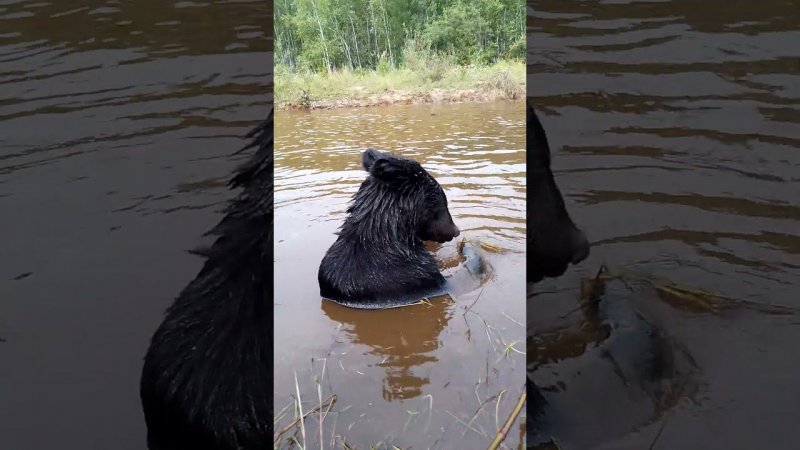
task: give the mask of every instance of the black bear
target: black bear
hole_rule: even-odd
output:
[[[563,274],[570,263],[576,264],[588,257],[590,250],[588,240],[583,232],[575,226],[567,211],[560,191],[556,183],[551,169],[550,150],[545,132],[534,110],[527,103],[526,112],[526,121],[527,191],[527,240],[526,244],[527,274],[527,282],[536,283],[546,277],[557,277]],[[527,431],[529,442],[538,437],[535,424],[546,402],[539,389],[530,378],[532,373],[528,371],[527,394]],[[535,349],[529,349],[529,355],[535,354]]]
[[[565,207],[563,199],[552,173],[550,161],[550,150],[545,132],[534,110],[528,103],[526,110],[527,120],[526,152],[527,166],[527,240],[526,244],[527,262],[527,281],[536,283],[546,277],[557,277],[563,274],[570,263],[576,264],[585,259],[590,252],[588,241],[584,233],[574,225]]]
[[[414,303],[424,298],[447,293],[446,281],[423,241],[448,242],[460,234],[449,212],[447,198],[439,183],[416,161],[368,148],[362,155],[362,166],[369,174],[360,187],[347,211],[348,215],[338,234],[338,238],[328,250],[321,263],[318,274],[321,297],[349,307],[375,309],[400,306]]]
[[[224,218],[210,233],[219,236],[210,248],[196,251],[207,258],[199,274],[178,296],[153,337],[145,358],[140,387],[140,393],[147,429],[148,448],[152,450],[211,450],[264,449],[272,447],[273,401],[272,381],[273,233],[273,111],[263,123],[247,136],[254,141],[244,149],[256,147],[254,155],[236,171],[230,186],[242,188],[242,192],[231,203]]]

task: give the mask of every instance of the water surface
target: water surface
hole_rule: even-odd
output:
[[[577,330],[581,322],[575,318],[558,319],[577,306],[579,278],[593,275],[601,263],[662,277],[687,286],[706,289],[737,300],[799,308],[797,289],[800,279],[800,148],[800,3],[793,1],[735,2],[721,1],[677,1],[563,2],[544,0],[529,6],[528,91],[550,138],[556,175],[574,220],[584,228],[594,245],[591,257],[565,277],[535,286],[539,294],[528,302],[528,324],[535,333],[564,325],[563,333]],[[578,419],[555,424],[563,448],[647,448],[656,440],[655,449],[684,448],[703,442],[710,448],[795,448],[797,419],[800,415],[800,355],[795,348],[800,336],[798,315],[770,315],[749,310],[712,314],[666,307],[653,289],[638,284],[627,288],[619,284],[605,295],[639,304],[679,344],[686,347],[697,363],[696,392],[682,392],[676,407],[664,409],[618,395],[626,389],[597,385],[585,395],[599,406],[590,412],[577,401],[569,406]],[[592,344],[576,352],[583,358],[599,358]],[[561,361],[568,365],[575,354]]]
[[[225,183],[237,160],[229,155],[243,146],[242,136],[267,115],[271,42],[264,36],[264,24],[271,23],[271,10],[265,1],[203,2],[137,2],[58,0],[60,1],[0,1],[0,236],[0,406],[0,449],[144,449],[145,429],[137,392],[141,366],[149,338],[161,320],[163,311],[198,271],[202,260],[186,252],[204,242],[200,236],[220,219],[219,211],[230,194]]]

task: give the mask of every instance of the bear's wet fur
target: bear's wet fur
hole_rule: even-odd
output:
[[[528,102],[526,110],[526,123],[527,203],[527,282],[537,282],[546,277],[558,277],[565,272],[569,264],[577,264],[586,258],[590,251],[588,241],[584,233],[575,226],[566,209],[563,198],[553,176],[551,168],[550,149],[545,132],[535,112]]]
[[[369,174],[354,197],[347,211],[347,217],[338,234],[338,238],[328,250],[321,263],[318,275],[321,297],[354,308],[376,309],[413,304],[421,299],[446,293],[446,282],[432,255],[422,241],[447,242],[458,236],[459,232],[448,209],[447,197],[438,182],[416,161],[368,148],[362,155],[362,166]]]
[[[140,387],[140,394],[148,431],[147,441],[149,450],[207,450],[264,449],[272,447],[273,402],[272,367],[273,339],[272,335],[273,283],[273,111],[265,121],[247,136],[253,140],[245,149],[257,148],[250,159],[238,169],[230,184],[232,188],[242,188],[242,192],[230,204],[222,221],[208,233],[218,237],[211,247],[196,252],[207,258],[199,274],[181,293],[166,313],[165,318],[153,337],[145,358]]]

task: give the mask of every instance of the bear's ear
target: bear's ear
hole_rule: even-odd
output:
[[[370,173],[375,178],[385,181],[393,181],[398,180],[404,177],[408,170],[405,166],[402,161],[394,158],[380,158],[373,163]]]
[[[363,152],[362,157],[362,165],[365,171],[371,172],[373,166],[375,162],[380,159],[385,157],[386,155],[372,148],[369,148]]]

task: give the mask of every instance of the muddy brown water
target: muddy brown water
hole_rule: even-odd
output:
[[[292,404],[298,388],[304,412],[334,394],[338,397],[330,415],[322,421],[325,449],[344,442],[362,448],[392,448],[478,449],[486,447],[513,407],[525,383],[524,327],[525,161],[525,119],[523,101],[437,105],[409,105],[316,111],[276,111],[275,228],[275,411]],[[366,175],[360,164],[361,151],[369,146],[416,159],[439,181],[448,196],[449,208],[462,235],[454,241],[433,247],[438,259],[446,262],[456,254],[456,241],[465,238],[492,246],[485,254],[494,274],[485,284],[452,300],[435,298],[428,304],[381,311],[352,310],[320,299],[317,278],[318,265],[344,219],[346,206]],[[309,447],[319,447],[318,412],[305,424]],[[522,426],[511,432],[507,443],[514,448],[524,442]],[[294,417],[291,406],[278,422],[281,426]]]
[[[547,344],[531,349],[535,376],[553,400],[542,433],[556,437],[562,449],[619,448],[711,448],[715,449],[796,448],[797,421],[800,416],[800,353],[796,349],[800,336],[800,295],[800,155],[800,2],[767,0],[759,2],[704,1],[614,2],[537,1],[529,7],[528,92],[550,138],[556,176],[574,220],[586,231],[594,245],[590,258],[561,278],[536,285],[527,309],[529,329]],[[649,350],[636,347],[636,332],[611,365],[610,340],[578,311],[579,278],[592,276],[602,263],[697,289],[702,288],[739,301],[787,306],[789,313],[778,315],[741,307],[714,314],[666,303],[667,296],[649,283],[610,281],[602,298],[614,319],[626,320],[639,313],[666,336],[662,343],[678,361],[694,361],[695,370],[677,370],[665,378],[672,391],[659,402],[630,377],[634,357]]]
[[[0,236],[0,391],[0,449],[145,449],[145,429],[138,396],[139,375],[146,346],[172,299],[196,275],[202,261],[186,252],[204,242],[201,235],[216,224],[229,193],[224,183],[239,159],[229,156],[246,142],[240,138],[267,115],[271,45],[262,32],[271,19],[265,1],[215,3],[153,2],[65,1],[0,1]]]

